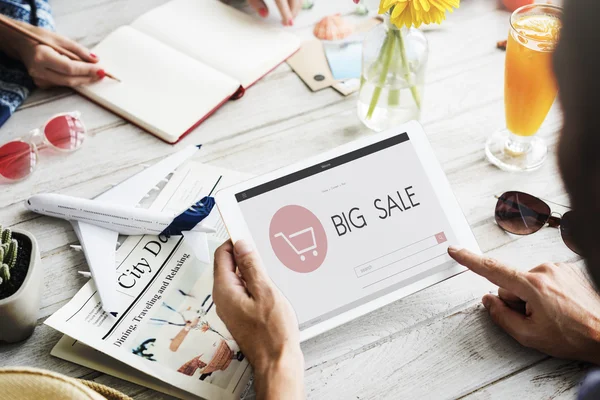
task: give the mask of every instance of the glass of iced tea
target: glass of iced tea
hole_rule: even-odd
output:
[[[507,43],[505,71],[505,112],[507,129],[496,133],[489,138],[486,144],[486,155],[489,161],[504,170],[517,171],[529,171],[539,168],[547,157],[547,147],[543,140],[536,135],[554,102],[557,95],[557,86],[553,72],[552,55],[558,41],[561,27],[562,8],[556,6],[540,4],[534,4],[519,8],[511,16],[509,38]]]

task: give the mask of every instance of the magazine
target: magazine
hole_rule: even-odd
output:
[[[118,296],[124,311],[115,318],[102,309],[100,298],[91,280],[64,306],[44,322],[67,336],[53,353],[68,359],[77,359],[66,355],[64,343],[69,340],[74,351],[90,351],[81,346],[72,346],[75,340],[119,362],[105,368],[107,373],[115,373],[119,377],[160,390],[161,382],[166,382],[164,392],[181,397],[181,391],[209,399],[239,399],[250,380],[251,368],[222,321],[218,318],[212,298],[213,266],[199,261],[181,236],[165,237],[145,235],[127,237],[117,251],[117,273],[115,278],[120,282]],[[187,207],[206,195],[212,194],[219,188],[247,179],[247,175],[192,162],[176,171],[153,203],[151,208],[177,212]],[[216,228],[217,232],[210,235],[209,245],[212,251],[229,237],[216,209],[208,218],[208,223]],[[142,373],[127,373],[123,376],[121,367],[129,367]]]

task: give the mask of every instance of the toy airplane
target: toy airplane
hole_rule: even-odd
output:
[[[209,215],[214,205],[214,198],[205,197],[179,215],[171,213],[136,208],[137,204],[162,180],[184,162],[197,152],[201,145],[188,147],[170,156],[128,179],[92,200],[57,194],[37,194],[24,201],[26,208],[37,213],[70,221],[79,240],[101,299],[104,310],[116,317],[119,308],[116,296],[116,263],[115,258],[118,235],[183,235],[201,261],[209,263],[209,253],[206,233],[215,231],[213,227],[203,225],[202,221]]]

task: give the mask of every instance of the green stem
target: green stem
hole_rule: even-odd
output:
[[[421,109],[421,100],[420,95],[416,86],[412,81],[411,76],[410,70],[408,64],[405,46],[404,43],[404,39],[401,31],[399,29],[397,37],[398,37],[402,63],[404,72],[405,74],[405,78],[409,86],[414,100],[416,105],[419,110]]]
[[[381,71],[379,76],[378,83],[375,88],[373,94],[366,117],[366,119],[371,119],[373,113],[381,95],[382,87],[385,83],[386,78],[388,73],[392,58],[395,40],[396,35],[393,35],[393,31],[389,29],[386,39],[383,44],[382,49],[384,58]]]
[[[391,107],[395,107],[399,106],[400,102],[401,89],[396,89],[391,86],[388,90],[388,105]],[[401,68],[400,61],[400,51],[394,48],[394,53],[391,67],[390,67],[393,71],[397,71]]]
[[[383,58],[384,50],[386,49],[389,38],[386,34],[384,41],[384,42],[381,48],[380,48],[378,57],[375,63],[375,65],[379,65],[382,58]],[[371,75],[370,71],[369,71],[362,74],[361,75],[361,81],[360,85],[361,89],[366,82],[367,84],[367,79],[365,75],[366,73],[369,77]],[[373,66],[369,67],[373,69]]]
[[[398,106],[400,103],[400,96],[401,90],[399,89],[390,89],[388,95],[388,104],[391,106]]]

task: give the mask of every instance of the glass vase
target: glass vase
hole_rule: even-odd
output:
[[[421,114],[424,86],[424,74],[428,57],[428,44],[424,35],[420,30],[413,28],[398,28],[389,21],[387,15],[383,23],[378,25],[367,34],[363,43],[361,87],[359,93],[357,110],[360,120],[369,128],[378,132],[414,119],[418,120]]]

